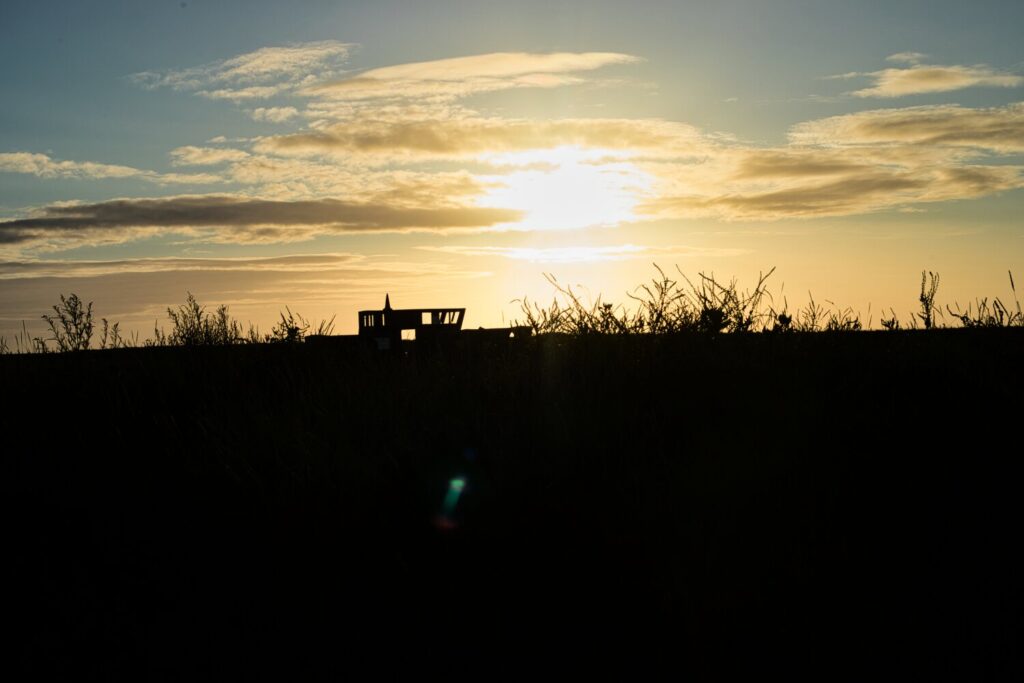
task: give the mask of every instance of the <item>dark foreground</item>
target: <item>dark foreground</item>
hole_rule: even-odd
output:
[[[0,357],[7,564],[12,567],[5,619],[15,630],[13,665],[22,678],[219,680],[363,673],[453,678],[540,677],[588,670],[627,679],[686,675],[721,679],[736,671],[810,673],[822,678],[1017,679],[1024,675],[1021,540],[1024,335],[1019,331],[960,331],[654,338],[537,339],[506,347],[477,343],[401,356],[304,346],[132,350],[37,357]],[[454,478],[466,482],[457,504],[445,515]]]

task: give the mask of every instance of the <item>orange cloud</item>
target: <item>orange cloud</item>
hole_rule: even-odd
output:
[[[929,65],[920,63],[926,56],[922,54],[909,52],[892,55],[887,60],[908,63],[908,68],[889,68],[872,72],[852,72],[832,78],[869,78],[874,84],[870,87],[847,93],[862,98],[892,98],[911,95],[945,92],[974,87],[995,87],[1010,88],[1024,85],[1024,77],[1017,74],[997,70],[985,65]]]

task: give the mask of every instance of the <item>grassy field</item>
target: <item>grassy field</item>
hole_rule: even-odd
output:
[[[1024,330],[1017,328],[780,334],[547,335],[505,344],[466,341],[437,349],[388,354],[306,344],[130,349],[0,357],[4,476],[20,669],[33,678],[241,678],[274,670],[298,676],[374,668],[383,675],[412,670],[460,677],[591,669],[632,678],[658,667],[715,678],[737,670],[814,671],[824,676],[1015,677],[1021,674],[1021,434]]]

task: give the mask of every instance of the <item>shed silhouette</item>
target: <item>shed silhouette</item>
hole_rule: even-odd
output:
[[[424,340],[458,334],[461,329],[466,308],[439,308],[395,309],[391,307],[389,295],[386,295],[384,308],[379,310],[366,310],[358,312],[359,328],[358,334],[360,338],[373,339],[381,350],[397,348],[403,338],[403,332],[408,339]]]

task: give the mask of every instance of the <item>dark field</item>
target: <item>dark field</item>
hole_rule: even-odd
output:
[[[539,677],[587,671],[623,678],[725,677],[738,671],[818,674],[822,678],[1017,679],[1024,674],[1021,540],[1024,329],[648,336],[541,337],[503,346],[480,340],[405,355],[352,351],[312,344],[140,349],[0,357],[8,565],[13,567],[7,612],[20,679],[229,679],[278,674],[298,679],[371,670],[383,678],[405,674],[450,678]],[[452,479],[466,484],[453,508]]]

